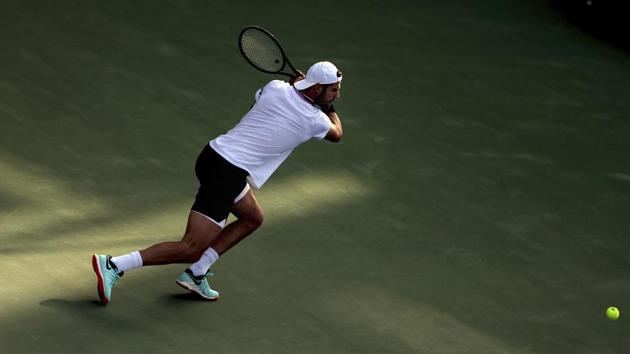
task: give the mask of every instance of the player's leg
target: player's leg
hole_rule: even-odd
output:
[[[201,214],[191,211],[184,236],[181,241],[160,243],[143,250],[116,257],[104,255],[92,255],[92,265],[97,277],[97,289],[102,303],[107,304],[111,298],[111,289],[126,271],[144,266],[175,263],[190,263],[198,260],[210,244],[212,240],[220,234],[221,227]]]
[[[231,223],[209,244],[218,254],[221,255],[252,233],[262,225],[264,218],[263,210],[256,199],[251,189],[241,200],[235,203],[231,211],[238,219]]]
[[[146,249],[139,251],[144,265],[156,265],[178,263],[191,263],[197,261],[215,238],[221,233],[221,227],[207,217],[195,211],[191,211],[189,215],[186,231],[182,240],[174,242],[165,242],[154,245]]]
[[[218,236],[214,239],[198,261],[193,264],[175,281],[181,286],[200,295],[204,298],[210,300],[216,300],[219,296],[218,292],[210,288],[206,278],[206,275],[212,264],[218,260],[219,256],[235,245],[262,225],[263,219],[263,212],[254,195],[247,187],[246,190],[241,196],[237,197],[231,211],[238,218],[222,230]]]
[[[192,263],[204,257],[204,252],[209,246],[211,241],[220,234],[222,222],[219,224],[209,217],[197,211],[192,210],[190,214],[188,227],[185,236],[179,244],[169,243],[163,243],[154,247],[149,253],[149,257],[156,257],[152,259],[157,262],[164,257],[168,258],[171,252],[182,252],[183,256],[177,260],[186,263]],[[195,293],[208,300],[217,300],[219,296],[218,292],[211,289],[205,276],[195,276],[188,268],[176,279],[176,283],[187,290]]]
[[[213,220],[219,225],[223,226],[230,212],[250,191],[246,181],[247,172],[230,164],[217,154],[213,154],[216,161],[216,168],[209,170],[201,167],[197,169],[202,185],[193,209]],[[210,265],[218,259],[219,255],[211,246],[211,242],[225,233],[230,233],[233,227],[228,227],[208,238],[204,248],[188,263],[194,263],[180,275],[176,281],[177,284],[190,291],[198,294],[205,299],[212,300],[218,299],[220,293],[210,288],[206,277]],[[211,179],[220,183],[210,183]],[[212,193],[206,193],[209,189]]]
[[[220,255],[221,255],[253,232],[263,224],[263,211],[250,189],[247,193],[234,204],[231,211],[238,219],[229,224],[222,230],[218,236],[211,241],[210,246],[203,254],[200,259],[189,267],[189,268],[195,276],[201,276],[206,274],[213,263],[217,261]]]
[[[111,296],[111,288],[125,271],[144,266],[174,263],[189,263],[197,261],[209,246],[211,241],[218,236],[233,204],[234,198],[246,183],[246,172],[230,164],[206,144],[197,159],[195,167],[195,171],[200,183],[200,187],[188,219],[186,230],[184,236],[181,241],[159,243],[141,251],[137,251],[117,257],[112,257],[104,255],[94,255],[92,262],[94,270],[97,276],[99,294],[103,303],[108,303]]]

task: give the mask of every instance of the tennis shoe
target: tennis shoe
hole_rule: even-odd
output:
[[[101,302],[104,305],[108,304],[111,299],[111,289],[125,272],[120,272],[116,266],[111,260],[112,257],[108,255],[92,255],[92,265],[98,281],[97,288]]]
[[[210,301],[214,301],[218,300],[220,293],[210,288],[209,284],[205,276],[195,276],[190,269],[186,269],[179,277],[176,281],[176,283],[185,289],[189,291],[197,294],[203,298]],[[212,272],[207,274],[212,275]]]

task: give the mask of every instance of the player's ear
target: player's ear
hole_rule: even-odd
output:
[[[314,85],[313,88],[314,91],[316,96],[321,94],[323,89],[323,86],[320,84],[318,83]]]

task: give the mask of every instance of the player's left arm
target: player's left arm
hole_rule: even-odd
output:
[[[341,121],[332,104],[329,107],[325,108],[325,113],[331,122],[332,126],[326,135],[324,139],[334,142],[339,142],[343,136],[343,130]]]

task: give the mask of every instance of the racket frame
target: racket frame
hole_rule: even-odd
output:
[[[278,74],[285,75],[290,77],[294,77],[298,75],[298,72],[292,64],[286,54],[283,48],[279,42],[272,33],[265,29],[259,26],[252,25],[244,28],[240,33],[238,37],[238,44],[239,50],[248,63],[260,71],[267,73],[274,74]],[[282,55],[284,62],[282,66],[279,70],[275,71],[271,71],[264,69],[260,67],[251,60],[245,53],[242,46],[242,38],[245,32],[254,29],[260,31],[269,36],[279,49]],[[290,73],[283,71],[287,65],[294,73]]]

